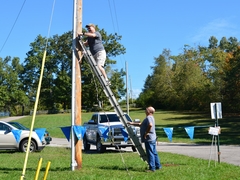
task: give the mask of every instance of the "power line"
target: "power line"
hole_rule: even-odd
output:
[[[112,12],[112,7],[110,1],[111,0],[108,0],[109,6],[111,17],[112,22],[114,30],[115,33],[120,34],[119,25],[118,21],[116,8],[115,3],[115,2],[116,1],[112,0],[113,7],[113,10],[114,14],[117,27],[117,31],[116,32],[115,27],[114,20]],[[123,66],[124,66],[122,60],[122,56],[120,56],[121,64]],[[123,55],[123,61],[125,59]]]
[[[118,20],[116,11],[115,2],[114,0],[113,1],[113,3],[115,15],[117,27],[117,29],[120,35],[120,32],[118,24]]]
[[[24,1],[18,14],[12,27],[3,45],[1,48],[0,52],[1,54],[1,50],[2,51],[10,36],[12,31],[13,31],[13,29],[20,15],[25,4],[26,0],[24,0]]]
[[[113,26],[114,30],[114,32],[116,32],[115,29],[113,17],[112,13],[111,8],[110,0],[108,0],[109,7],[112,21]]]

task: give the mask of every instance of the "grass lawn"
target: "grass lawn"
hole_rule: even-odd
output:
[[[196,143],[199,144],[210,144],[212,137],[208,133],[208,128],[215,125],[215,120],[211,118],[210,114],[196,113],[186,112],[164,111],[159,110],[154,114],[156,123],[157,131],[158,141],[165,142],[169,142],[169,141],[163,129],[165,127],[173,127],[173,131],[172,142]],[[59,127],[71,126],[71,114],[58,114],[56,115],[37,115],[36,118],[34,127],[45,127],[50,133],[52,137],[66,138]],[[219,119],[218,121],[221,128],[220,140],[220,144],[231,145],[240,145],[240,128],[235,128],[240,126],[240,117],[235,115],[236,116],[226,116],[225,118],[223,113],[223,119]],[[145,117],[145,112],[142,110],[138,110],[136,111],[130,111],[130,115],[132,119],[139,119],[142,121]],[[190,139],[185,131],[184,127],[189,126],[194,126],[194,136],[193,140]],[[30,128],[32,118],[33,117],[29,116],[18,121]],[[91,117],[92,113],[82,113],[82,123],[87,122]]]
[[[83,153],[82,164],[82,168],[74,171],[71,170],[71,150],[66,148],[60,148],[46,147],[43,151],[35,153],[30,153],[29,156],[28,163],[25,175],[25,179],[34,179],[39,159],[41,156],[43,159],[41,169],[38,179],[43,179],[47,162],[50,161],[51,163],[47,179],[52,180],[81,180],[79,179],[88,180],[116,180],[120,179],[127,180],[157,180],[161,179],[182,180],[235,180],[240,179],[240,172],[238,166],[222,163],[214,165],[213,161],[208,168],[208,160],[192,158],[186,156],[160,152],[159,155],[163,166],[162,170],[157,171],[154,173],[149,173],[145,172],[146,166],[145,162],[142,161],[137,153],[127,152],[107,151],[107,153],[102,154],[98,154],[94,151],[86,153]],[[25,155],[24,153],[14,152],[10,153],[2,150],[0,158],[1,163],[0,170],[0,180],[16,180],[20,179],[22,172]]]
[[[190,180],[194,179],[199,180],[240,180],[240,172],[238,166],[222,163],[214,165],[214,161],[208,168],[208,160],[199,159],[170,153],[159,152],[163,169],[154,173],[146,173],[145,170],[147,166],[139,157],[138,153],[126,152],[121,153],[114,151],[108,151],[102,154],[97,154],[94,150],[83,154],[82,168],[71,172],[71,150],[66,148],[55,148],[46,146],[41,152],[31,153],[29,155],[27,167],[25,175],[25,179],[34,179],[39,158],[43,157],[43,162],[39,177],[39,179],[43,179],[46,166],[48,161],[52,162],[47,179],[52,180],[77,180],[82,179],[91,180],[100,179],[104,180],[127,179],[145,180],[150,179]],[[155,115],[158,137],[158,141],[165,142],[169,141],[162,128],[165,127],[173,127],[174,129],[172,142],[202,143],[206,144],[211,142],[211,136],[208,134],[208,126],[214,126],[215,121],[210,119],[210,115],[195,113],[184,113],[165,111],[157,111]],[[1,151],[0,159],[1,163],[0,168],[0,180],[10,180],[20,179],[24,163],[25,153],[6,151]],[[50,133],[52,137],[65,138],[60,128],[71,125],[71,114],[59,114],[55,115],[36,115],[35,127],[45,127]],[[221,127],[220,144],[240,144],[240,131],[239,127],[240,123],[238,116],[229,116],[219,120],[219,124]],[[142,120],[146,117],[144,111],[130,111],[130,116],[134,119],[138,119]],[[194,135],[194,139],[191,141],[184,129],[187,126],[195,126]],[[28,116],[17,121],[30,128],[32,117]],[[91,117],[92,113],[82,113],[82,122],[87,122]],[[197,128],[200,126],[207,126],[207,127]]]

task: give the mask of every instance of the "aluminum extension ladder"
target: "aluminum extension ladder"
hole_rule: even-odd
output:
[[[79,36],[79,43],[82,49],[84,57],[87,60],[95,74],[97,76],[100,83],[101,84],[105,94],[108,98],[112,106],[114,107],[115,111],[123,125],[127,131],[132,143],[134,144],[141,159],[147,163],[147,157],[145,152],[141,144],[141,142],[139,142],[139,139],[133,131],[133,129],[126,123],[128,122],[127,119],[124,114],[116,99],[109,86],[97,65],[94,58],[91,53],[86,47],[83,42],[81,36]]]

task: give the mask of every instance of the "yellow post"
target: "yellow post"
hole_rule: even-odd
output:
[[[42,163],[42,159],[41,157],[38,163],[37,171],[36,172],[35,179],[33,180],[37,180],[39,175],[39,173]]]
[[[43,180],[46,180],[47,178],[48,173],[50,166],[51,162],[49,161],[46,167],[46,169]]]

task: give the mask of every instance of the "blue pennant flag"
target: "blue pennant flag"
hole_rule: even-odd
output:
[[[107,140],[108,136],[109,128],[107,127],[99,127],[99,131],[100,130],[103,137],[105,141]]]
[[[68,142],[70,141],[70,138],[71,126],[66,126],[68,127],[60,127],[66,138],[67,138]]]
[[[22,130],[12,130],[12,132],[17,142],[18,143],[19,143],[21,135]]]
[[[86,128],[82,126],[78,126],[77,125],[73,126],[74,131],[76,136],[77,136],[78,140],[82,140],[84,135],[86,131]]]
[[[121,129],[121,133],[122,133],[124,137],[124,141],[127,142],[128,138],[128,132],[127,134],[126,129],[122,128]]]
[[[167,136],[170,142],[172,142],[172,140],[173,128],[163,128],[165,132],[165,133]]]
[[[185,127],[185,130],[190,138],[191,139],[193,139],[194,131],[194,127]]]
[[[46,129],[47,128],[38,128],[34,129],[34,130],[38,136],[41,141],[43,140]]]

